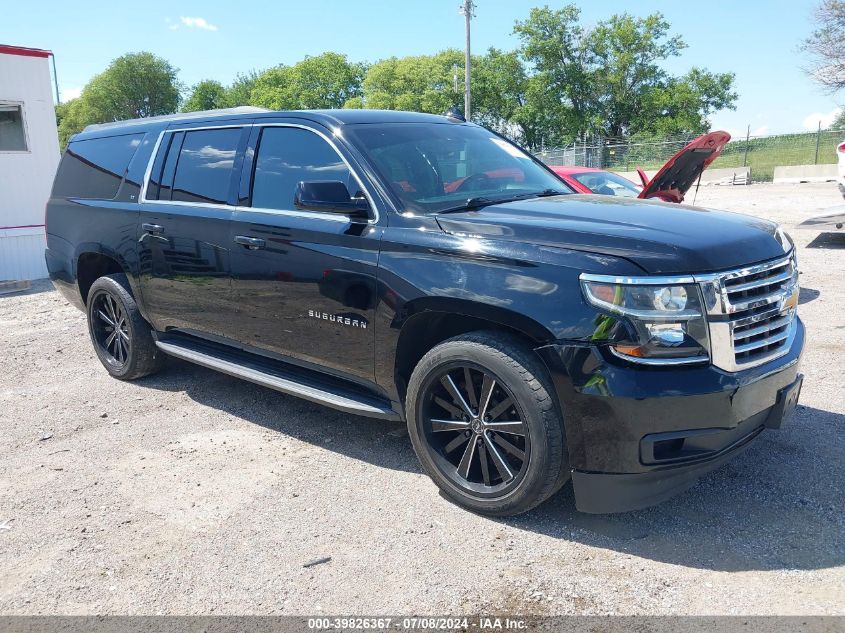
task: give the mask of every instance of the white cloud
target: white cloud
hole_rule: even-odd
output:
[[[180,19],[181,24],[188,28],[193,28],[210,31],[217,31],[218,27],[210,23],[205,19],[201,17],[188,17],[182,16]]]
[[[64,103],[73,99],[77,98],[81,96],[82,88],[72,87],[70,88],[65,88],[60,90],[61,101]]]
[[[819,122],[821,122],[822,129],[829,128],[842,112],[842,107],[837,107],[827,113],[814,112],[808,115],[803,121],[803,127],[807,130],[813,131],[818,129]]]

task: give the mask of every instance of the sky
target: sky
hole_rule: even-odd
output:
[[[41,0],[36,3],[8,2],[0,18],[0,43],[50,49],[55,53],[60,90],[63,100],[77,96],[87,81],[123,53],[147,50],[163,57],[180,69],[179,79],[188,86],[208,77],[228,84],[238,72],[286,64],[329,50],[346,54],[353,61],[374,61],[384,57],[433,53],[448,47],[464,47],[464,23],[458,11],[459,0],[327,0],[256,2],[149,0],[141,3]],[[749,125],[753,134],[781,133],[826,126],[837,115],[837,107],[845,102],[845,93],[830,95],[814,84],[803,71],[808,61],[799,51],[800,42],[812,29],[812,12],[817,0],[780,0],[743,2],[716,0],[701,3],[609,0],[581,2],[583,24],[590,25],[614,13],[626,12],[642,16],[660,10],[689,46],[680,57],[666,62],[667,69],[679,75],[695,65],[716,72],[734,72],[739,96],[736,111],[723,111],[710,117],[714,129],[722,129],[743,137]],[[476,16],[472,23],[474,53],[492,46],[508,50],[519,45],[512,33],[514,22],[526,18],[532,6],[542,6],[544,0],[476,0]],[[559,8],[566,3],[547,0],[550,7]]]

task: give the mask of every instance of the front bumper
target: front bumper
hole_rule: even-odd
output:
[[[563,414],[577,509],[593,513],[621,512],[646,507],[662,501],[693,485],[698,477],[718,467],[741,452],[766,428],[778,428],[782,414],[782,399],[792,385],[793,400],[800,388],[799,370],[805,335],[803,324],[797,319],[796,335],[786,355],[754,368],[731,374],[711,366],[670,368],[635,366],[605,358],[595,346],[551,345],[538,350],[550,370]]]

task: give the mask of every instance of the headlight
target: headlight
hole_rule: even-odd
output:
[[[580,277],[586,300],[592,305],[615,316],[606,318],[596,329],[602,333],[596,340],[606,341],[614,354],[635,362],[655,364],[667,364],[705,362],[709,360],[708,330],[699,285],[694,283],[650,283],[643,283],[644,279],[628,280],[584,274]]]

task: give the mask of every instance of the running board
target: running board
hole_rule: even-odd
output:
[[[294,396],[352,414],[391,420],[400,420],[399,414],[391,408],[389,402],[374,395],[364,394],[340,384],[340,379],[323,378],[317,372],[301,369],[295,366],[262,358],[255,355],[226,349],[222,345],[207,344],[189,337],[179,336],[156,341],[157,347],[169,355]]]

